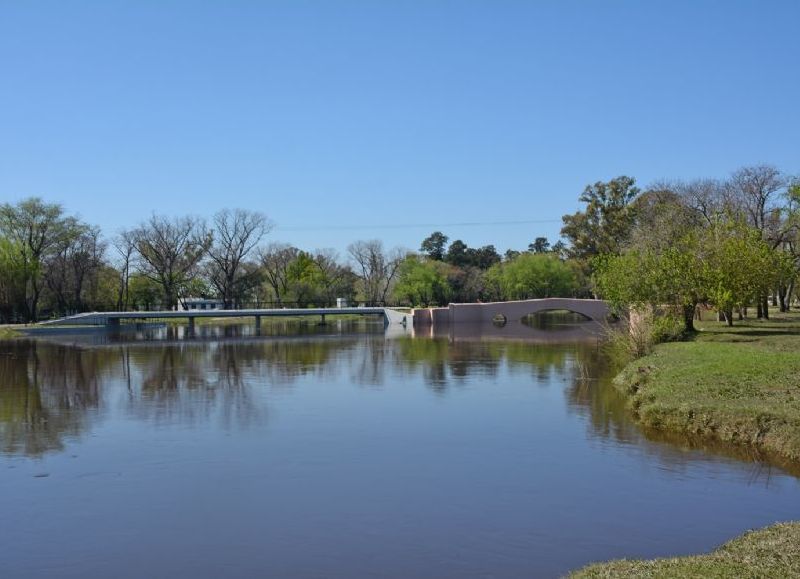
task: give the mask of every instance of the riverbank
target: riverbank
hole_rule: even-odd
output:
[[[707,438],[749,448],[756,454],[760,452],[778,456],[800,464],[800,313],[776,314],[769,320],[747,320],[730,327],[716,321],[698,322],[699,332],[691,341],[661,344],[649,355],[631,362],[615,379],[615,385],[628,395],[630,408],[645,428]]]
[[[711,553],[693,556],[646,560],[622,560],[593,564],[569,575],[570,579],[584,579],[649,577],[670,578],[705,577],[737,579],[741,577],[781,578],[800,576],[800,523],[783,523],[755,531],[751,531],[725,544]]]
[[[645,429],[728,444],[747,449],[752,457],[775,457],[777,462],[800,467],[800,314],[773,314],[772,319],[739,321],[733,328],[714,321],[698,322],[699,333],[689,341],[658,345],[651,354],[628,364],[614,380],[615,386],[627,394],[629,406]],[[800,576],[800,523],[786,523],[747,533],[707,555],[640,561],[624,560],[595,564],[572,574],[573,578],[624,577],[777,577]]]

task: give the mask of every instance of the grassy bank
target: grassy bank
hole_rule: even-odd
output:
[[[749,532],[727,543],[711,553],[702,555],[650,560],[621,560],[591,565],[570,575],[572,579],[644,577],[673,578],[702,577],[707,578],[741,578],[748,577],[773,578],[800,577],[800,523],[783,523],[760,530]]]
[[[20,335],[18,331],[12,327],[8,326],[0,325],[0,340],[11,339],[19,336]]]
[[[777,455],[794,462],[800,462],[800,314],[774,314],[770,321],[748,320],[729,328],[718,322],[698,323],[701,330],[691,341],[658,345],[652,353],[629,364],[615,379],[615,384],[628,395],[631,408],[646,428],[702,437],[748,447],[754,451]]]
[[[730,328],[716,321],[698,322],[699,333],[689,341],[660,344],[650,354],[629,363],[615,379],[615,385],[628,395],[628,404],[645,429],[673,436],[709,441],[747,450],[748,456],[766,456],[794,471],[800,464],[800,313],[776,314],[769,320],[745,320]],[[638,561],[621,560],[591,565],[572,574],[573,578],[629,577],[683,578],[688,577],[736,578],[741,577],[800,577],[800,523],[786,523],[747,533],[707,555]]]

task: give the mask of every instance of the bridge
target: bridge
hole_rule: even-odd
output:
[[[430,325],[453,324],[467,323],[472,324],[498,324],[502,325],[520,323],[528,315],[546,311],[565,310],[577,313],[597,322],[606,322],[611,312],[608,303],[602,300],[562,298],[546,298],[503,302],[452,304],[445,308],[428,308],[415,310],[413,319],[415,327]]]
[[[324,323],[327,315],[341,315],[378,316],[382,317],[385,325],[407,325],[411,320],[412,314],[382,307],[347,307],[343,308],[307,308],[257,309],[225,310],[144,311],[93,312],[83,313],[54,320],[45,321],[40,324],[53,326],[76,325],[119,327],[123,320],[132,321],[176,319],[188,319],[189,329],[193,329],[197,318],[254,318],[256,329],[260,329],[261,319],[267,317],[319,316]]]

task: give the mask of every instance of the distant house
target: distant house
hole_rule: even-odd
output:
[[[190,297],[179,301],[177,311],[202,310],[209,310],[224,309],[224,302],[221,300],[213,298],[198,298]]]

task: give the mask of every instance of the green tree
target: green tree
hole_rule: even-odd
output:
[[[57,204],[49,204],[36,197],[21,201],[15,206],[7,203],[0,205],[0,233],[14,243],[15,250],[20,252],[18,256],[19,264],[25,277],[25,311],[28,321],[37,321],[39,303],[44,285],[42,281],[44,261],[58,244],[73,234],[73,228],[76,220],[66,217],[61,206]]]
[[[445,255],[445,248],[449,238],[440,231],[435,231],[421,243],[420,251],[424,252],[431,260],[442,261]]]
[[[17,321],[24,313],[26,309],[25,298],[25,286],[29,277],[23,258],[24,253],[21,244],[6,238],[0,237],[0,320],[7,323]]]
[[[526,253],[509,262],[495,265],[490,268],[486,275],[488,285],[500,293],[500,298],[513,300],[558,297],[565,297],[573,295],[577,287],[577,280],[573,269],[553,255],[549,254],[534,254]]]
[[[620,176],[606,183],[600,182],[587,186],[580,198],[581,202],[586,204],[585,210],[569,215],[562,216],[563,226],[560,234],[570,242],[570,255],[582,260],[603,254],[619,254],[630,237],[635,218],[635,212],[632,203],[639,193],[633,178],[625,176]]]
[[[545,253],[550,251],[550,243],[546,237],[536,237],[534,241],[528,246],[528,250],[533,253]]]
[[[398,278],[394,290],[395,296],[402,301],[406,301],[412,305],[419,306],[444,305],[451,299],[452,293],[448,280],[448,273],[451,267],[439,261],[422,259],[413,254],[406,257],[400,265],[398,272]]]

